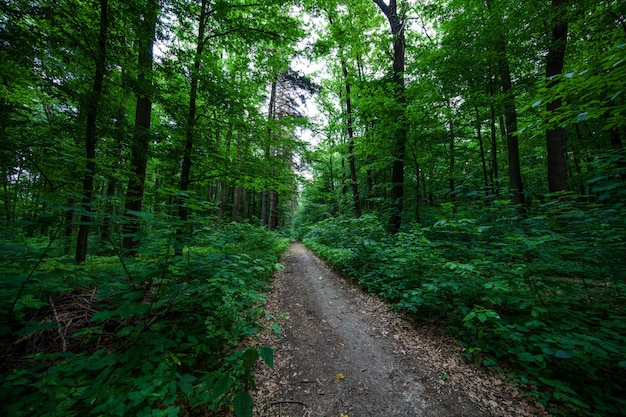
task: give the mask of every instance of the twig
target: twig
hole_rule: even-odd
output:
[[[59,336],[61,337],[62,345],[62,352],[66,352],[67,350],[67,344],[62,327],[62,325],[60,321],[54,304],[51,296],[49,296],[49,302],[52,309],[55,320],[59,326],[58,329]]]
[[[309,406],[305,403],[300,401],[294,400],[281,400],[277,401],[274,401],[269,404],[273,406],[273,405],[288,404],[298,404],[304,406],[304,407],[308,407]]]

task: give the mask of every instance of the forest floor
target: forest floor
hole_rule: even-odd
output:
[[[416,327],[377,298],[364,293],[348,280],[336,274],[301,243],[294,242],[281,259],[284,270],[275,274],[272,291],[268,294],[267,311],[273,317],[267,322],[277,321],[282,330],[278,337],[268,330],[262,334],[260,342],[275,347],[274,370],[262,363],[256,370],[257,391],[253,392],[256,417],[303,417],[422,416],[426,417],[487,416],[545,416],[550,415],[528,397],[523,398],[518,389],[489,370],[469,364],[461,355],[461,349],[440,327]]]

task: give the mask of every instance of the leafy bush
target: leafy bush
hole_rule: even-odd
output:
[[[265,346],[238,349],[242,339],[255,333],[257,321],[261,314],[268,280],[275,268],[276,261],[289,242],[259,227],[231,224],[220,230],[197,229],[193,244],[179,257],[174,257],[166,239],[155,239],[147,243],[141,256],[135,259],[91,257],[85,265],[75,266],[69,260],[47,258],[42,248],[6,248],[21,253],[20,261],[2,263],[3,290],[0,300],[4,310],[1,325],[4,346],[14,346],[11,358],[24,357],[24,362],[4,365],[0,397],[3,414],[14,416],[108,415],[173,416],[186,414],[192,409],[214,412],[225,403],[231,403],[237,416],[251,415],[252,405],[248,390],[253,388],[252,367],[259,357],[272,367],[272,350]]]
[[[464,356],[489,366],[505,365],[521,383],[543,387],[533,394],[555,414],[568,415],[575,413],[592,416],[623,415],[626,411],[626,394],[622,381],[626,379],[625,266],[622,261],[625,248],[624,207],[614,205],[610,208],[563,198],[548,202],[536,216],[525,219],[512,218],[509,208],[488,207],[473,218],[442,218],[429,227],[416,226],[391,238],[383,233],[372,233],[383,228],[373,217],[357,220],[329,219],[311,227],[303,241],[337,268],[355,278],[364,288],[385,298],[415,319],[443,322],[465,348]]]

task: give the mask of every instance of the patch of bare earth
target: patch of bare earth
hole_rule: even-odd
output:
[[[267,417],[307,416],[311,417],[347,415],[351,417],[372,416],[431,416],[435,417],[472,416],[545,416],[550,415],[528,399],[522,399],[518,391],[494,375],[485,375],[485,371],[467,364],[461,356],[458,346],[438,329],[425,327],[415,328],[381,301],[362,292],[345,279],[332,272],[328,266],[300,243],[293,243],[280,262],[286,267],[275,275],[272,292],[268,295],[267,309],[282,328],[281,338],[265,331],[260,342],[276,347],[274,371],[263,365],[258,367],[256,377],[258,390],[253,393],[256,416]]]

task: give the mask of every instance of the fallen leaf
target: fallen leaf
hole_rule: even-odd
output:
[[[336,379],[338,380],[342,380],[346,377],[342,374],[340,373],[336,375]]]

